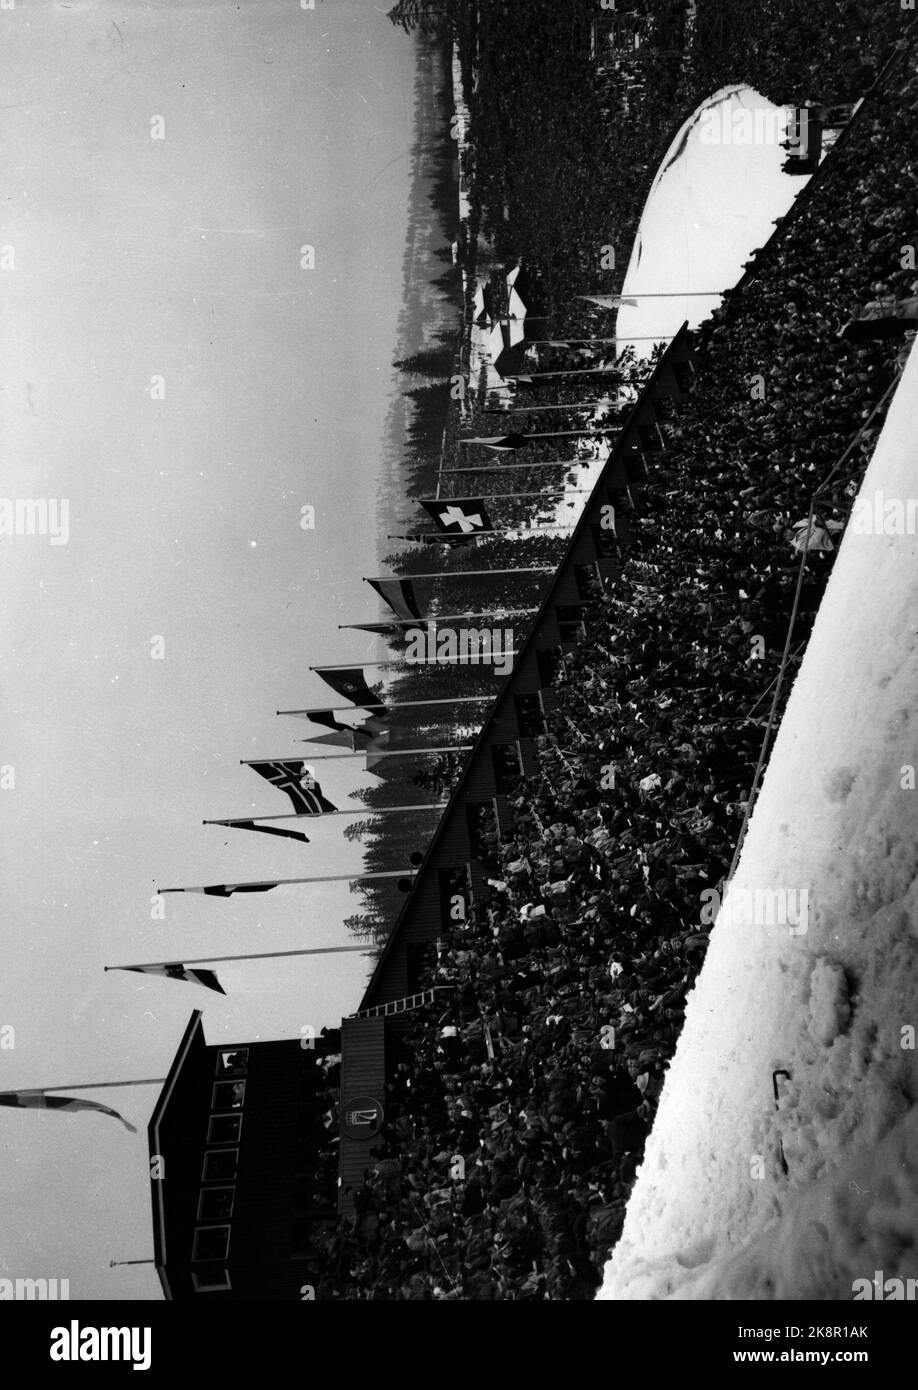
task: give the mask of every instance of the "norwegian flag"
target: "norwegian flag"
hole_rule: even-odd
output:
[[[162,976],[171,979],[198,984],[225,995],[225,993],[214,972],[206,969],[188,967],[179,962],[160,965],[144,965],[120,967],[128,971]]]
[[[493,529],[482,499],[478,498],[448,498],[444,499],[420,499],[420,504],[429,514],[443,532],[457,534],[468,535],[478,531],[489,531]]]
[[[108,1106],[91,1100],[49,1095],[45,1093],[25,1091],[14,1091],[0,1094],[0,1106],[28,1109],[43,1109],[73,1112],[87,1111],[105,1114],[118,1120],[132,1133],[137,1133],[137,1128],[123,1117],[120,1113]]]
[[[256,772],[288,796],[296,813],[300,815],[317,815],[337,810],[335,806],[322,795],[320,786],[310,771],[307,762],[300,760],[288,761],[276,761],[253,762],[249,764]]]

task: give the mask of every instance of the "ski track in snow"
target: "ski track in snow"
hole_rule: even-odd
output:
[[[687,1005],[686,1019],[627,1211],[623,1234],[606,1267],[600,1299],[852,1299],[855,1278],[918,1276],[918,1066],[905,1029],[918,1027],[918,791],[902,788],[902,768],[918,764],[918,537],[853,534],[846,532],[770,760],[732,887],[809,889],[808,929],[794,936],[787,926],[738,926],[720,917],[713,929],[707,959]],[[912,352],[862,488],[862,496],[916,497],[918,354]],[[772,1096],[772,1072],[787,1069],[778,1108]]]

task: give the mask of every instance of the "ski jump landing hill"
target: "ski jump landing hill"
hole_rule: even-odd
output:
[[[705,965],[688,1000],[685,1022],[617,1246],[607,1266],[600,1299],[826,1299],[903,1297],[895,1281],[918,1276],[918,1052],[918,606],[918,536],[899,533],[906,501],[918,495],[918,353],[912,351],[858,498],[862,520],[849,523],[771,757],[732,886],[713,929]],[[744,910],[756,892],[777,903],[783,890],[796,909],[782,920],[748,922]],[[883,535],[875,523],[884,514],[892,518]]]

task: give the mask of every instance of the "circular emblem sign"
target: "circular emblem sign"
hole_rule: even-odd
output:
[[[383,1122],[384,1112],[380,1102],[369,1096],[358,1096],[350,1099],[344,1103],[342,1111],[344,1132],[347,1137],[358,1140],[369,1139],[378,1134]]]

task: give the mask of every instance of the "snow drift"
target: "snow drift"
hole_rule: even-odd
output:
[[[918,1076],[914,1034],[918,1024],[918,671],[918,536],[858,533],[849,525],[779,732],[732,887],[778,906],[749,918],[722,905],[705,964],[689,1000],[683,1029],[628,1208],[623,1234],[606,1268],[600,1299],[853,1299],[854,1280],[918,1276]],[[860,493],[902,500],[916,495],[918,354],[912,352]],[[781,917],[782,894],[797,895],[798,910]]]

